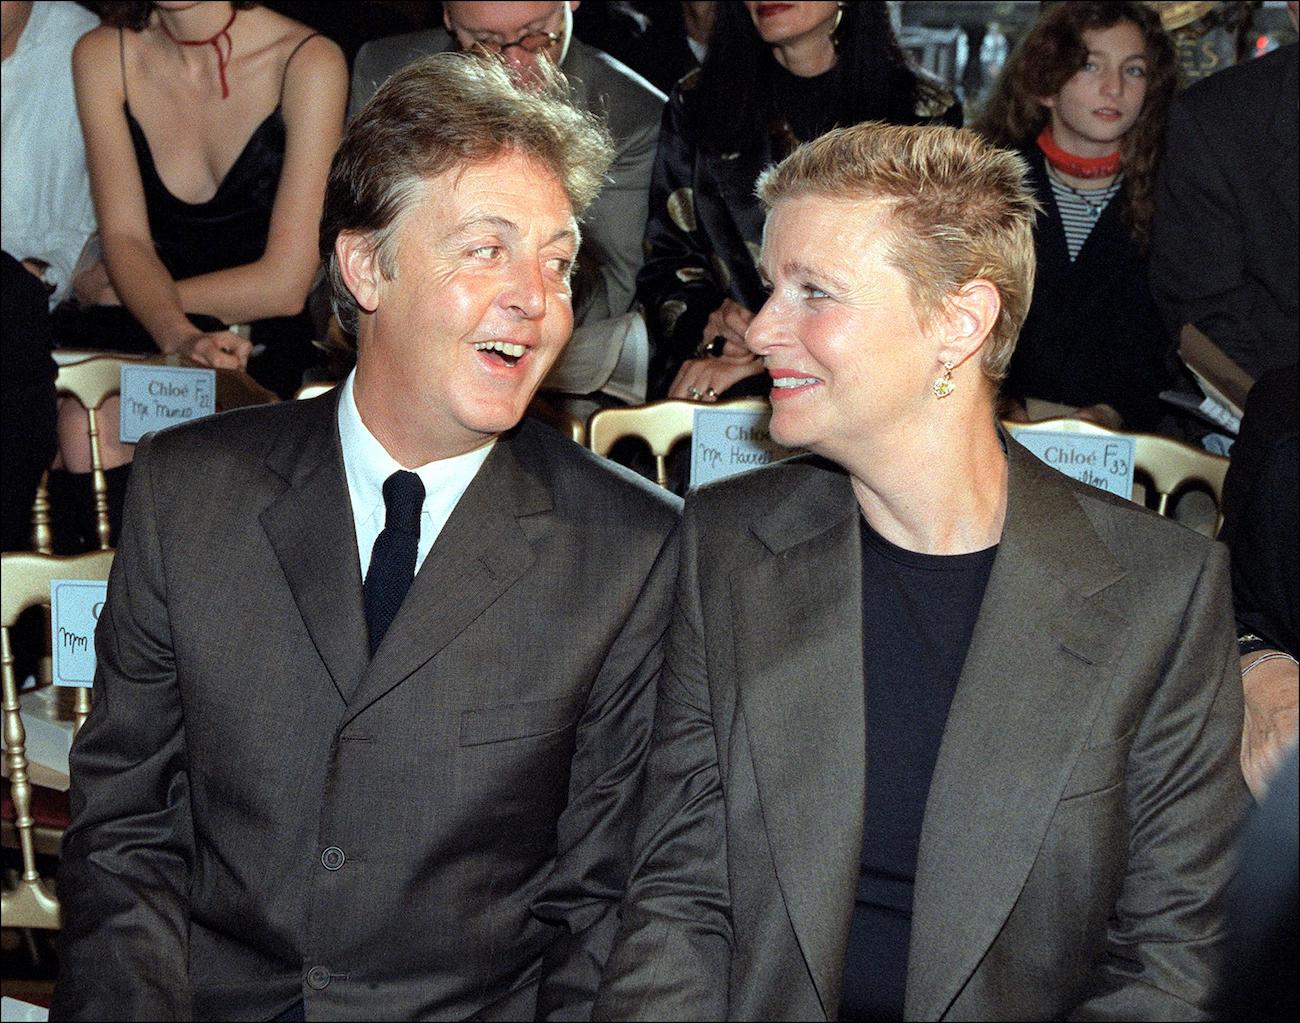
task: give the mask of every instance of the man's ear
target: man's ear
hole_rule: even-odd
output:
[[[1001,311],[1001,298],[997,287],[986,279],[976,278],[963,285],[945,300],[943,315],[943,345],[939,361],[957,366],[980,350],[995,326]]]
[[[335,240],[335,254],[344,282],[361,312],[373,313],[378,306],[380,273],[377,254],[371,238],[367,233],[351,231],[341,231]]]

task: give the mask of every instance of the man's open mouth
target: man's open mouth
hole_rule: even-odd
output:
[[[507,341],[496,340],[475,343],[473,347],[478,351],[484,352],[507,367],[513,368],[529,350],[528,346]]]

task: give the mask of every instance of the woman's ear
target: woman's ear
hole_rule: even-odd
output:
[[[380,272],[376,250],[370,235],[354,231],[341,231],[335,240],[335,254],[344,282],[361,312],[373,313],[378,305]]]
[[[997,287],[986,279],[977,278],[963,285],[945,300],[943,318],[943,345],[939,362],[960,365],[980,350],[995,326],[1001,311],[1001,298]]]

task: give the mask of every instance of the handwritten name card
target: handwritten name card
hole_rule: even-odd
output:
[[[799,453],[783,447],[772,439],[768,427],[771,412],[763,412],[722,408],[700,408],[694,412],[690,484],[699,485],[752,469]]]
[[[169,367],[153,365],[123,365],[121,371],[121,400],[120,437],[123,443],[137,443],[145,434],[204,417],[215,412],[215,369]]]
[[[103,581],[69,579],[51,581],[51,628],[53,652],[53,681],[57,685],[88,687],[93,683],[95,669],[94,630],[106,600],[107,583]]]
[[[1132,436],[1052,432],[1032,430],[1012,430],[1014,438],[1048,465],[1075,479],[1128,499],[1132,499],[1135,455],[1135,440]]]

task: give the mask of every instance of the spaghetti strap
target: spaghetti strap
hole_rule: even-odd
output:
[[[124,29],[119,26],[119,61],[122,80],[124,104],[129,111],[129,97],[127,91],[127,80],[125,68],[124,43]]]
[[[279,95],[279,102],[282,103],[285,83],[289,66],[295,56],[305,43],[322,34],[318,32],[313,32],[298,42],[287,58],[282,73],[282,78]]]

